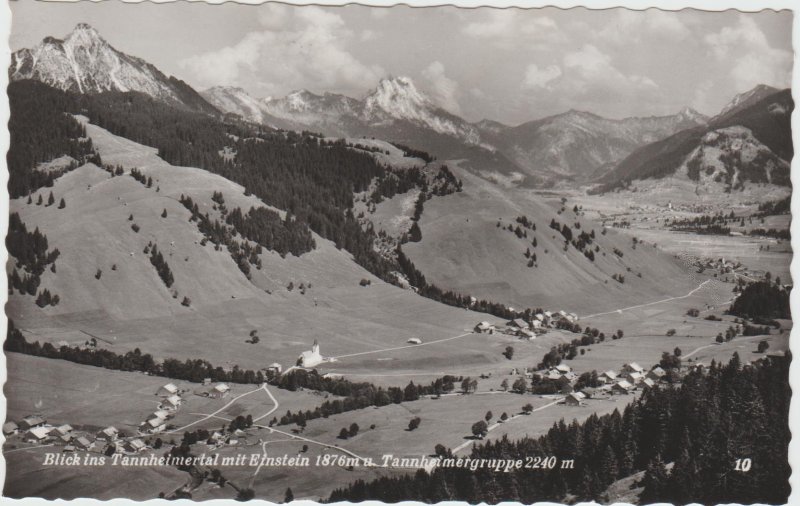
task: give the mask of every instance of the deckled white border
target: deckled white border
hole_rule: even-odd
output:
[[[735,9],[745,12],[755,12],[767,9],[792,10],[794,15],[793,34],[794,62],[792,83],[800,83],[800,59],[797,52],[800,47],[800,30],[798,23],[799,0],[623,0],[619,1],[605,0],[456,0],[449,2],[422,0],[407,0],[400,2],[389,0],[362,0],[357,2],[330,0],[307,1],[283,0],[279,2],[294,5],[324,5],[331,6],[355,3],[368,6],[385,7],[396,5],[423,7],[446,5],[469,8],[486,6],[501,8],[517,7],[528,8],[551,6],[562,8],[583,7],[598,9],[622,7],[639,10],[654,8],[665,10],[676,10],[691,8],[713,11]],[[194,506],[199,502],[185,499],[173,501],[158,499],[142,502],[123,499],[104,501],[93,499],[60,500],[52,501],[35,498],[17,500],[1,497],[0,504],[17,504],[27,506],[67,505],[73,502],[82,505],[138,506],[144,503],[158,505]],[[9,69],[11,53],[8,43],[11,27],[11,13],[8,1],[42,1],[38,0],[0,0],[0,40],[6,41],[0,50],[0,69]],[[4,244],[7,232],[9,211],[8,171],[3,169],[0,173],[0,235],[3,245],[0,251],[0,265],[5,265],[8,259]],[[793,437],[789,447],[789,461],[793,471],[790,481],[792,489],[788,504],[800,506],[800,478],[796,470],[800,469],[800,441]],[[791,164],[791,179],[794,188],[800,185],[800,161],[797,153],[800,136],[800,114],[797,109],[800,93],[793,85],[792,94],[796,107],[792,117],[793,142],[795,147],[795,156]],[[6,92],[0,99],[0,149],[4,168],[9,142],[8,130],[9,108]],[[800,402],[793,397],[790,408],[790,424],[793,434],[800,432]],[[793,361],[790,371],[790,384],[793,391],[800,391],[800,365]],[[800,251],[800,221],[791,220],[792,251]],[[800,292],[793,290],[790,300],[794,320],[800,323]],[[795,324],[790,335],[790,350],[800,358],[800,345],[796,342],[800,331]],[[793,191],[791,209],[792,217],[800,213],[800,197]],[[7,298],[7,276],[0,276],[0,291],[4,305]],[[798,278],[800,263],[794,255],[790,269],[793,281]],[[5,90],[8,85],[8,73],[0,70],[0,89]],[[5,385],[7,374],[4,356],[0,366],[0,382]],[[0,456],[0,488],[5,481],[5,459]],[[210,506],[230,504],[233,500],[214,500],[201,502]],[[6,314],[3,310],[0,315],[0,334],[7,328]],[[176,0],[122,0],[128,3],[147,1],[154,3],[168,3]],[[234,0],[177,0],[220,4]],[[6,402],[4,394],[0,399],[0,411],[5,422]],[[266,2],[261,0],[237,0],[236,3],[258,5]],[[367,501],[359,504],[366,506],[380,506],[385,503],[377,501]],[[423,506],[422,503],[408,501],[397,504],[404,506]],[[292,504],[314,506],[315,502],[298,500]],[[452,502],[441,503],[449,506],[464,505],[468,503]],[[94,1],[100,0],[46,0],[63,2]],[[520,503],[504,502],[502,506],[515,506]],[[262,504],[273,504],[267,501],[256,500]],[[543,502],[539,505],[556,505]]]

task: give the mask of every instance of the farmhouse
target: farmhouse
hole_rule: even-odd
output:
[[[565,364],[560,364],[554,367],[554,369],[558,372],[562,374],[566,374],[571,372],[572,371],[571,367]]]
[[[24,438],[25,441],[31,443],[40,443],[46,441],[50,439],[49,434],[51,430],[50,428],[38,426],[30,429],[25,433]]]
[[[104,429],[103,429],[97,433],[96,439],[103,441],[113,441],[117,439],[118,435],[118,431],[114,426],[110,426]]]
[[[160,387],[156,395],[163,397],[167,397],[178,394],[178,390],[177,386],[172,383],[169,383],[161,387]]]
[[[518,329],[516,334],[520,337],[531,340],[536,338],[536,334],[532,331],[527,329]]]
[[[7,436],[10,435],[17,434],[19,431],[19,427],[15,422],[11,421],[6,423],[3,426],[3,434]]]
[[[306,351],[302,352],[298,358],[297,365],[300,367],[313,367],[323,362],[323,359],[320,352],[320,347],[316,339],[312,346],[311,350]]]
[[[486,321],[480,321],[474,328],[474,332],[479,333],[491,333],[495,330],[495,326]]]
[[[60,426],[55,428],[54,430],[58,435],[63,436],[67,435],[73,431],[73,429],[70,425],[66,424]]]
[[[32,428],[39,427],[45,425],[46,421],[41,417],[37,415],[29,415],[19,422],[19,428],[22,430],[28,430]]]
[[[552,369],[548,371],[542,376],[546,379],[551,380],[557,380],[561,378],[561,374],[556,370]]]
[[[170,414],[168,411],[162,410],[158,410],[148,416],[147,420],[149,421],[153,419],[159,419],[163,421],[169,418]]]
[[[62,450],[62,452],[73,452],[77,449],[76,448],[74,445],[68,444],[67,446],[66,444]]]
[[[164,419],[158,418],[152,418],[143,424],[144,426],[143,431],[149,433],[156,433],[161,432],[167,428],[164,423]]]
[[[220,383],[210,389],[208,393],[208,397],[217,399],[218,398],[222,398],[228,395],[230,391],[230,386],[224,383]]]
[[[507,325],[510,326],[516,327],[522,329],[528,329],[529,327],[528,323],[524,320],[520,318],[517,318],[510,321],[509,321]]]
[[[134,439],[129,441],[128,441],[123,444],[123,448],[126,452],[131,453],[137,453],[142,451],[146,449],[145,443],[140,439]]]
[[[618,376],[616,372],[611,370],[608,370],[599,375],[599,379],[603,381],[605,383],[612,383],[616,381],[617,377]]]
[[[171,411],[175,411],[180,407],[181,403],[181,398],[177,395],[173,395],[164,399],[160,407],[165,410]]]
[[[642,384],[648,387],[652,388],[656,384],[654,380],[648,377],[642,381]]]
[[[626,372],[633,372],[644,373],[644,368],[637,363],[633,362],[626,364],[623,367],[623,371]]]
[[[598,396],[600,394],[601,390],[597,388],[591,387],[587,387],[582,390],[581,389],[581,393],[585,395],[586,398],[594,398]]]
[[[583,393],[579,392],[569,393],[565,399],[565,404],[569,406],[579,406],[586,397]]]
[[[617,394],[626,394],[633,390],[634,386],[625,380],[621,380],[612,386],[612,393]]]
[[[279,376],[282,372],[282,367],[280,363],[275,362],[266,367],[266,369],[267,375],[270,377],[274,377]]]
[[[627,380],[630,384],[636,385],[640,383],[645,377],[644,373],[638,372],[627,372],[622,375],[623,379]]]
[[[407,343],[412,344],[422,344],[422,340],[420,338],[416,337],[412,337],[407,340]]]
[[[91,448],[94,444],[94,443],[85,437],[80,437],[75,440],[75,444],[78,449],[87,450]]]
[[[652,379],[650,380],[658,381],[662,379],[666,374],[666,372],[659,366],[657,366],[647,373],[647,378]]]

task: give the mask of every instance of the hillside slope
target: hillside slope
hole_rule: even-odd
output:
[[[609,310],[676,295],[683,295],[699,284],[690,271],[673,257],[648,244],[635,244],[630,236],[609,228],[604,235],[602,226],[574,213],[567,201],[562,212],[541,202],[531,191],[502,189],[461,169],[454,169],[454,174],[463,180],[463,191],[427,202],[420,223],[422,241],[404,245],[404,251],[429,281],[441,287],[519,307],[539,307],[565,310],[583,314]],[[571,244],[564,250],[565,236],[551,227],[552,220],[556,220],[561,228],[568,226],[575,242],[582,233],[595,233],[591,243],[582,247],[585,252],[592,251],[593,261]],[[536,231],[520,225],[515,219],[524,215],[536,225]],[[526,250],[536,255],[534,266],[528,266],[534,259],[526,256]],[[622,274],[625,282],[620,283],[611,277]],[[516,231],[518,226],[527,237],[519,237]]]
[[[350,254],[315,234],[316,248],[299,256],[282,256],[266,250],[259,256],[263,268],[253,270],[249,281],[224,247],[217,251],[211,242],[205,243],[196,223],[189,221],[191,213],[178,201],[181,195],[190,196],[202,211],[218,217],[213,192],[222,192],[228,209],[266,206],[253,196],[245,196],[243,187],[204,170],[170,165],[156,155],[156,150],[117,136],[89,123],[85,128],[106,164],[124,166],[126,174],[114,177],[94,164],[86,164],[56,179],[52,188],[40,188],[30,197],[11,200],[11,212],[18,212],[30,231],[37,227],[47,236],[50,247],[59,249],[55,272],[46,269],[40,285],[60,297],[58,305],[39,308],[31,295],[12,294],[6,312],[31,340],[79,344],[96,335],[104,347],[123,353],[136,347],[157,357],[205,358],[217,365],[232,364],[258,369],[273,361],[292,366],[300,352],[319,338],[326,356],[404,344],[409,337],[450,338],[488,316],[440,304],[379,280],[354,262]],[[149,242],[157,244],[174,276],[174,284],[168,290],[144,251]],[[66,207],[36,205],[39,195],[46,201],[51,190],[57,203],[63,197]],[[150,189],[129,175],[133,167],[154,181]],[[256,329],[262,340],[258,345],[247,344],[249,332]],[[359,286],[362,279],[370,280],[370,287]],[[181,305],[184,296],[191,299],[190,306]]]

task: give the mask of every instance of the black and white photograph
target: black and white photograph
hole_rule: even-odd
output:
[[[6,52],[7,279],[3,440],[4,498],[349,502],[627,504],[786,504],[790,501],[791,242],[793,11],[776,2],[748,11],[723,2],[713,10],[623,7],[338,5],[24,0],[7,2],[10,20]]]

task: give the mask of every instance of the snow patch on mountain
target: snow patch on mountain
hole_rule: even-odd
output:
[[[89,24],[80,23],[64,40],[46,36],[36,47],[21,49],[13,54],[9,72],[10,81],[29,79],[37,80],[58,89],[85,94],[91,94],[112,91],[126,92],[131,91],[141,92],[169,103],[192,106],[208,104],[187,104],[186,99],[193,99],[197,96],[189,87],[179,81],[167,77],[152,65],[139,58],[127,55],[115,49]]]

